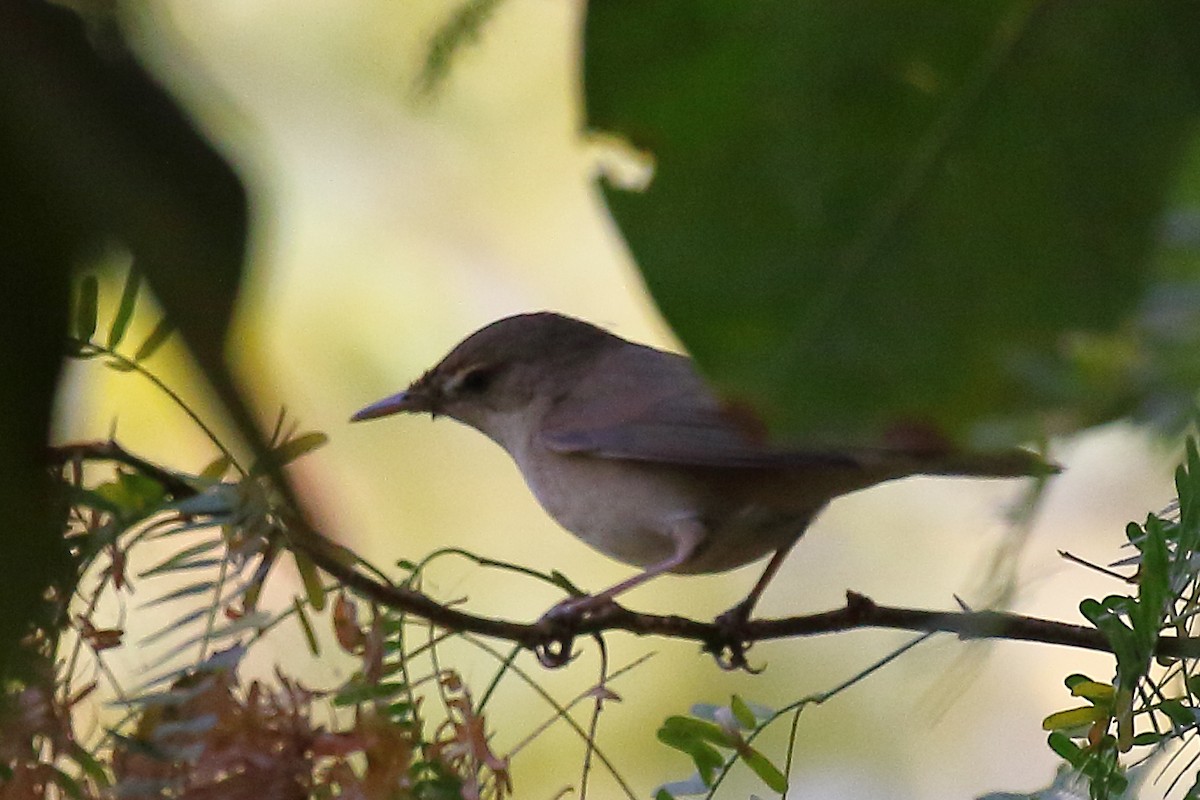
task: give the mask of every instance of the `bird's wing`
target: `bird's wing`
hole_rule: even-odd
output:
[[[759,425],[747,414],[735,412],[723,405],[685,357],[627,343],[606,353],[598,364],[548,411],[541,425],[541,443],[555,452],[586,454],[598,457],[701,467],[749,469],[779,468],[804,471],[850,473],[869,483],[912,474],[1005,477],[1054,474],[1059,469],[1035,453],[1017,448],[988,452],[964,452],[938,447],[843,448],[832,450],[782,448],[769,445]]]
[[[542,443],[555,452],[587,454],[600,457],[703,467],[742,468],[829,466],[856,468],[861,465],[852,454],[784,450],[767,445],[751,420],[724,407],[686,358],[636,345],[627,345],[609,351],[568,394],[558,400],[543,419],[540,435]]]

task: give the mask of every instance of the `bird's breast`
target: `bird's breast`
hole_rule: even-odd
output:
[[[511,452],[537,501],[562,526],[592,547],[622,562],[644,568],[659,564],[674,555],[676,546],[671,534],[683,520],[699,520],[706,529],[705,540],[694,557],[675,571],[685,573],[719,572],[750,563],[794,541],[802,532],[812,513],[798,514],[793,508],[784,511],[740,498],[734,487],[723,487],[718,476],[699,476],[678,466],[555,452],[533,444]]]

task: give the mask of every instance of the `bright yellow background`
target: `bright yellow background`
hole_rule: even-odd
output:
[[[509,313],[548,308],[586,318],[636,340],[672,345],[591,185],[594,160],[580,138],[577,38],[583,6],[561,0],[514,0],[501,4],[479,42],[464,47],[438,96],[416,101],[410,91],[427,39],[457,4],[406,0],[173,1],[126,9],[139,48],[233,159],[252,189],[254,222],[251,269],[232,354],[266,421],[283,405],[307,428],[328,432],[330,445],[296,465],[296,479],[327,530],[381,565],[451,545],[544,570],[559,568],[587,587],[600,588],[630,573],[561,532],[536,506],[505,454],[481,436],[456,424],[409,418],[349,426],[352,410],[403,387],[469,331]],[[1060,680],[1073,671],[1111,679],[1111,658],[1035,644],[966,645],[942,637],[801,719],[793,797],[964,798],[990,790],[1032,790],[1049,783],[1056,762],[1039,727],[1043,715],[1073,705]],[[811,529],[762,603],[765,616],[836,608],[849,588],[887,604],[951,609],[956,594],[975,602],[1020,486],[985,482],[913,480],[840,500]],[[613,687],[622,697],[601,719],[600,744],[643,798],[656,784],[690,775],[690,764],[653,738],[658,722],[698,701],[727,702],[731,691],[771,707],[830,688],[909,638],[894,632],[853,633],[758,646],[752,660],[769,665],[763,676],[726,675],[688,644],[610,636],[616,666],[650,649],[658,656]],[[1059,548],[1101,563],[1116,558],[1124,524],[1169,499],[1170,454],[1155,450],[1141,434],[1118,426],[1060,446],[1053,455],[1069,468],[1051,489],[1021,561],[1016,610],[1076,622],[1078,599],[1124,589],[1057,558]],[[212,454],[200,435],[134,378],[89,368],[73,369],[63,399],[62,438],[106,436],[115,418],[124,444],[161,461],[198,469]],[[557,598],[514,577],[448,562],[433,573],[432,591],[485,613],[531,621]],[[735,602],[755,580],[755,567],[718,577],[662,579],[628,596],[634,608],[709,617]],[[577,781],[583,747],[560,725],[513,761],[518,798],[548,798]],[[504,754],[551,711],[513,680],[490,707],[495,749]],[[569,669],[546,675],[526,656],[521,663],[564,700],[587,688],[597,673],[593,647]],[[450,650],[468,682],[481,692],[495,665],[473,650]],[[312,685],[331,686],[350,668],[332,657],[306,669]],[[299,669],[295,633],[278,636],[279,650],[261,657]],[[168,377],[194,398],[205,394],[188,373],[173,368]],[[616,797],[611,781],[597,769],[591,797]],[[768,791],[747,779],[727,787],[726,798]],[[127,622],[132,629],[155,627],[146,611]],[[779,757],[785,725],[764,746]]]

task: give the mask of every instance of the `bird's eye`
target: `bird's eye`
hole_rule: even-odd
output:
[[[486,391],[490,385],[494,376],[494,371],[488,367],[477,366],[469,369],[459,375],[454,387],[455,392],[462,394],[480,394]]]

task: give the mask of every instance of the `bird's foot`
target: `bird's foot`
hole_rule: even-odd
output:
[[[753,674],[760,674],[765,667],[751,667],[745,656],[752,647],[752,642],[748,640],[746,629],[754,604],[749,599],[738,604],[716,617],[713,624],[717,631],[717,635],[703,646],[705,651],[711,653],[721,668],[727,671],[744,670]]]
[[[563,666],[574,658],[573,641],[582,624],[600,614],[618,607],[611,597],[601,595],[572,597],[558,603],[541,616],[537,624],[545,631],[545,639],[535,647],[535,653],[540,663],[547,668],[555,668]]]
[[[603,594],[571,597],[559,602],[542,616],[542,620],[568,621],[576,624],[618,606],[611,597]]]

